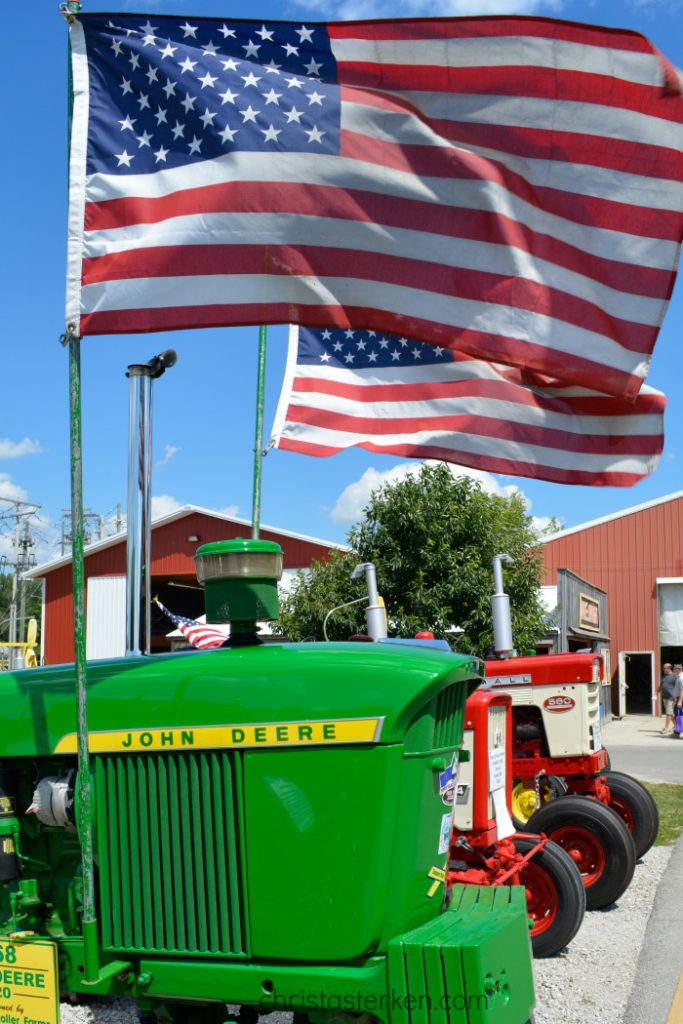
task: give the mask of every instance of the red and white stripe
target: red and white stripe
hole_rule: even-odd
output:
[[[342,90],[340,155],[231,153],[197,166],[138,176],[94,175],[85,182],[84,157],[87,132],[87,65],[77,23],[72,29],[75,93],[67,319],[88,334],[292,321],[312,326],[352,326],[396,332],[489,360],[531,369],[571,383],[633,398],[642,384],[674,283],[683,228],[683,102],[680,77],[647,40],[636,34],[544,19],[500,18],[329,24]]]
[[[403,457],[436,459],[494,473],[535,478],[564,484],[630,486],[655,469],[663,447],[664,395],[644,384],[634,403],[577,386],[568,387],[509,368],[463,357],[450,362],[418,366],[355,370],[326,365],[315,366],[296,364],[297,328],[291,328],[287,374],[273,428],[275,447],[309,455],[328,456],[350,447]]]
[[[229,636],[229,627],[225,632],[216,627],[212,627],[198,622],[191,625],[182,622],[178,624],[178,628],[191,645],[201,650],[205,650],[214,649],[222,646],[227,640]]]

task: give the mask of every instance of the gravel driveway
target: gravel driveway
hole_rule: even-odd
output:
[[[534,961],[537,999],[536,1024],[620,1024],[630,992],[640,951],[658,884],[664,872],[671,853],[672,847],[657,847],[650,850],[637,865],[632,883],[618,903],[607,909],[587,913],[581,928],[566,952],[554,958]]]
[[[587,913],[580,931],[566,952],[556,957],[534,962],[537,995],[536,1024],[620,1024],[633,981],[636,966],[657,886],[671,854],[671,847],[659,847],[650,850],[637,866],[633,881],[624,896],[611,908]],[[129,1001],[121,1000],[84,1006],[61,1005],[61,1024],[136,1024],[135,1006]],[[269,1019],[288,1020],[290,1015],[275,1014]]]

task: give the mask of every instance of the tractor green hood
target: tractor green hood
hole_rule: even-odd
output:
[[[90,662],[88,666],[89,722],[92,752],[128,752],[182,748],[245,747],[354,743],[373,744],[405,743],[407,752],[455,748],[461,742],[463,691],[451,695],[450,686],[468,681],[467,692],[478,684],[479,660],[432,649],[357,643],[260,645],[258,646]],[[4,722],[4,757],[24,757],[77,752],[74,666],[66,665],[0,675],[0,696]]]

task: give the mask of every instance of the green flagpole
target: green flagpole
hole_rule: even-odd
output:
[[[267,331],[266,325],[260,325],[259,332],[256,408],[256,419],[254,453],[252,518],[252,539],[258,539],[260,531],[261,492],[262,465],[263,459],[263,429]]]
[[[95,982],[99,974],[93,856],[92,801],[88,741],[86,650],[83,496],[82,489],[82,435],[80,337],[72,330],[67,336],[69,351],[70,436],[72,557],[74,622],[74,655],[77,696],[78,762],[77,784],[79,837],[81,846],[83,881],[83,897],[84,981]]]
[[[78,767],[77,782],[78,835],[81,848],[82,870],[82,919],[84,983],[94,983],[100,979],[98,944],[98,925],[95,907],[95,888],[93,850],[93,817],[88,735],[84,547],[84,535],[81,380],[80,337],[74,324],[68,324],[62,343],[68,346],[69,362],[70,462],[71,496],[72,558],[74,626],[74,666],[76,686]],[[70,159],[73,106],[73,85],[70,59],[68,65],[68,138]],[[81,10],[81,3],[73,2],[65,5],[63,11],[68,22]]]

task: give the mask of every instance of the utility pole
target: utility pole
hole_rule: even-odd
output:
[[[26,601],[27,581],[23,578],[25,573],[35,565],[35,557],[32,551],[35,543],[31,537],[29,516],[25,515],[24,520],[23,536],[20,545],[20,558],[16,575],[19,579],[19,592],[20,596],[19,615],[19,634],[20,642],[24,642],[26,635]]]
[[[0,514],[0,521],[14,516],[13,559],[13,566],[12,588],[9,612],[9,643],[17,643],[19,613],[20,577],[32,564],[29,554],[30,549],[33,545],[30,535],[30,517],[39,510],[42,506],[0,495],[0,502],[5,502],[13,507],[13,511],[8,511]],[[21,587],[22,607],[25,608],[24,587],[24,581],[21,581]],[[22,520],[23,521],[24,535],[22,539]]]
[[[18,578],[19,549],[21,518],[18,505],[15,515],[15,524],[13,548],[13,566],[12,591],[10,604],[9,627],[9,643],[17,643],[17,600]]]
[[[85,509],[83,514],[84,528],[84,545],[88,545],[93,541],[93,537],[98,540],[104,539],[106,535],[104,518],[90,509]],[[71,541],[71,510],[62,508],[62,514],[60,544],[60,553],[62,557],[69,553]]]

